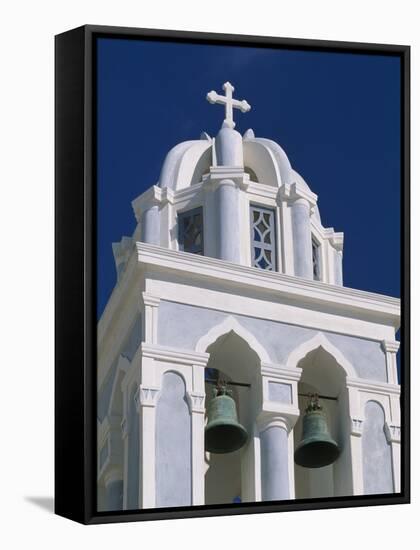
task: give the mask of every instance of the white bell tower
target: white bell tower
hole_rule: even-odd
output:
[[[200,139],[179,143],[166,156],[158,182],[132,202],[137,225],[133,235],[113,244],[117,273],[116,284],[98,326],[98,502],[100,510],[152,508],[391,493],[400,491],[400,410],[396,360],[399,343],[394,338],[400,322],[400,300],[343,286],[343,234],[322,225],[316,197],[278,143],[247,130],[243,136],[234,129],[233,110],[250,111],[250,104],[233,98],[234,87],[228,82],[223,85],[225,95],[209,92],[207,101],[225,105],[225,118],[216,138],[203,133]],[[241,450],[220,455],[205,451],[204,432],[212,385],[205,381],[216,371],[231,383],[240,423],[247,429],[248,440]],[[320,394],[330,433],[341,449],[336,462],[318,469],[296,466],[293,453],[300,441],[307,394]]]

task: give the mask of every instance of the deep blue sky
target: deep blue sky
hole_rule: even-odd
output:
[[[317,195],[323,225],[344,232],[344,286],[400,297],[400,61],[396,57],[176,43],[105,38],[98,41],[98,315],[102,313],[116,280],[111,244],[132,233],[136,224],[131,205],[133,199],[158,181],[161,165],[169,149],[181,141],[199,138],[201,131],[216,135],[224,116],[223,106],[209,104],[204,97],[213,88],[220,94],[222,84],[228,79],[235,87],[235,97],[248,100],[253,109],[245,115],[235,110],[236,129],[242,132],[252,127],[257,136],[273,139],[284,148],[293,166],[304,178]]]

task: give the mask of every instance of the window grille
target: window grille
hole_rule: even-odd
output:
[[[276,270],[276,253],[275,230],[275,214],[273,210],[256,206],[250,206],[251,226],[252,266],[262,269],[272,271]]]
[[[321,259],[320,252],[320,246],[317,241],[313,238],[312,239],[312,251],[313,273],[313,279],[318,281],[321,280],[321,274],[320,257]]]
[[[178,232],[179,250],[196,254],[203,255],[204,251],[203,226],[203,218],[202,207],[178,214]]]

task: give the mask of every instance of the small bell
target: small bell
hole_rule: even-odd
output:
[[[326,418],[322,408],[318,400],[318,396],[315,394],[311,396],[309,404],[305,411],[305,415],[303,419],[302,439],[295,451],[294,456],[295,463],[306,468],[318,468],[326,466],[333,463],[338,457],[340,452],[338,445],[329,433]]]
[[[231,392],[226,388],[226,384],[219,384],[214,392],[214,396],[209,404],[207,414],[208,418],[208,422],[205,428],[205,449],[210,452],[219,454],[232,452],[241,448],[245,443],[248,437],[246,429],[238,422],[235,400],[230,396]]]

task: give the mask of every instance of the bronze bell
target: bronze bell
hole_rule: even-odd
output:
[[[302,439],[295,451],[294,456],[295,463],[306,468],[318,468],[326,466],[333,463],[338,457],[340,452],[338,445],[329,433],[326,418],[322,408],[319,403],[317,395],[311,396],[309,404],[305,411],[305,415],[303,419]]]
[[[227,390],[226,385],[218,385],[214,391],[214,395],[209,404],[207,414],[208,418],[208,422],[205,428],[205,449],[210,452],[219,454],[232,452],[241,448],[245,443],[248,437],[246,429],[238,422],[235,400],[230,396],[231,392]]]

